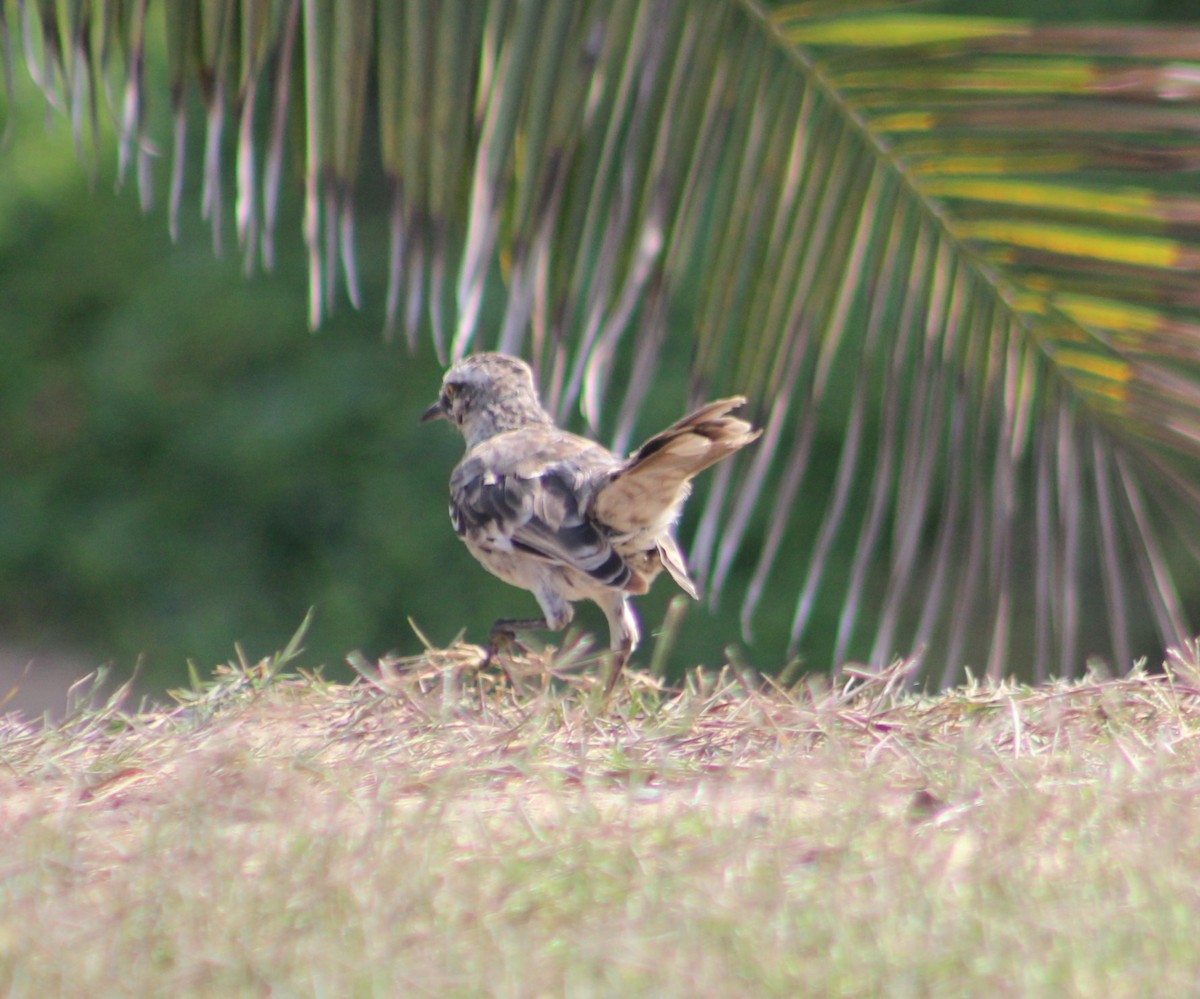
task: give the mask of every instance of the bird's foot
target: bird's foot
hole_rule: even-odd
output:
[[[514,690],[520,689],[502,658],[502,653],[507,654],[514,650],[527,653],[526,647],[517,639],[518,632],[528,630],[545,630],[549,627],[543,619],[502,619],[495,622],[490,631],[487,649],[480,665],[480,669],[488,669],[494,662]]]

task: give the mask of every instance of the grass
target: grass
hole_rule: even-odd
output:
[[[118,700],[82,696],[69,717],[56,724],[0,723],[0,992],[7,996],[196,996],[1131,996],[1188,994],[1200,977],[1200,697],[1194,647],[1163,673],[1030,687],[973,685],[928,698],[903,693],[906,666],[781,689],[735,675],[691,676],[678,692],[636,673],[605,706],[596,681],[569,669],[552,681],[538,659],[517,660],[510,672],[520,691],[469,668],[478,650],[461,646],[377,668],[349,687],[289,671],[294,648],[273,662],[228,665],[169,708],[123,713]]]

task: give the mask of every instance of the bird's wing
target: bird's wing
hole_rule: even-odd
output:
[[[606,586],[622,589],[630,584],[633,572],[613,547],[609,536],[586,516],[582,495],[595,468],[615,461],[602,448],[575,438],[600,452],[598,459],[579,446],[547,447],[544,443],[503,440],[510,435],[501,435],[476,447],[455,470],[451,480],[451,517],[456,531],[473,543],[502,550],[511,548],[580,571]],[[573,452],[553,460],[554,451]]]

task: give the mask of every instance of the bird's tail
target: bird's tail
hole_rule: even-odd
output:
[[[595,508],[600,520],[621,533],[651,529],[673,522],[690,490],[689,482],[695,475],[757,439],[761,433],[744,420],[727,414],[746,403],[745,397],[733,397],[709,403],[648,440],[629,459],[624,466],[598,494]]]

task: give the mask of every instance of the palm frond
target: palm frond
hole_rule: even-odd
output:
[[[379,128],[380,166],[392,190],[388,329],[429,324],[442,357],[490,345],[531,357],[560,416],[577,410],[625,447],[663,369],[686,351],[691,400],[733,388],[758,400],[762,445],[714,477],[691,546],[691,561],[716,599],[747,555],[754,561],[741,615],[748,632],[765,599],[792,601],[790,644],[803,649],[824,625],[835,662],[854,654],[878,664],[923,645],[933,676],[947,683],[965,662],[998,674],[1028,654],[1037,676],[1074,670],[1085,653],[1129,664],[1145,617],[1172,643],[1190,633],[1174,571],[1195,572],[1200,456],[1200,201],[1193,184],[1200,162],[1200,30],[1176,27],[1041,26],[1019,21],[915,14],[877,3],[809,2],[769,14],[750,0],[688,4],[674,0],[352,3],[312,0],[183,0],[165,5],[175,152],[169,203],[178,214],[190,92],[201,95],[207,115],[203,202],[219,243],[224,199],[223,133],[237,126],[236,220],[243,252],[271,263],[289,118],[300,128],[313,325],[336,303],[338,279],[358,304],[354,196],[369,127]],[[149,102],[166,98],[147,82],[143,49],[156,4],[95,1],[88,5],[20,2],[0,26],[20,22],[26,65],[83,136],[102,92],[121,93],[121,155],[148,191]],[[506,281],[500,329],[479,328],[497,263]],[[819,436],[841,434],[836,467],[817,467]],[[804,565],[799,592],[779,596],[781,565]],[[671,311],[685,309],[694,328],[672,334]]]

